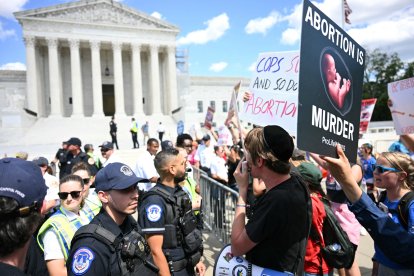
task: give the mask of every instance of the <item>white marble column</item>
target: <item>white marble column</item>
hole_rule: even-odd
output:
[[[60,117],[63,115],[62,110],[62,94],[61,79],[59,67],[58,52],[58,40],[55,38],[47,38],[48,49],[49,65],[49,80],[50,86],[49,84],[51,103],[51,111],[50,116],[55,117]]]
[[[123,77],[122,60],[122,43],[118,42],[112,42],[113,51],[114,69],[114,74],[115,96],[115,115],[118,116],[126,116],[125,112],[124,101]]]
[[[83,96],[82,86],[81,71],[80,63],[79,48],[79,40],[75,39],[70,39],[69,42],[70,46],[71,64],[71,75],[72,97],[72,117],[84,117]]]
[[[101,72],[100,51],[100,41],[90,41],[91,51],[92,74],[93,101],[93,112],[92,117],[103,117],[104,115],[103,111],[102,86]]]
[[[169,93],[169,101],[167,111],[169,116],[170,114],[171,116],[171,111],[177,108],[178,108],[177,101],[178,103],[177,88],[176,63],[175,53],[175,47],[173,46],[168,46],[167,48],[168,53],[167,72],[167,90]]]
[[[143,106],[142,99],[143,95],[142,90],[142,84],[141,61],[141,54],[140,56],[142,46],[139,44],[136,43],[132,44],[132,75],[133,97],[133,113],[136,117],[140,115],[143,115]]]
[[[37,113],[37,118],[44,114],[40,109],[41,105],[39,99],[38,81],[37,77],[36,58],[36,50],[35,45],[36,41],[35,37],[31,36],[25,36],[24,41],[26,48],[26,82],[27,108],[32,111]]]
[[[159,46],[157,45],[151,44],[150,47],[150,58],[151,86],[151,93],[152,115],[155,114],[161,114],[161,106],[160,89],[160,85],[159,80],[160,82],[159,71],[159,65],[158,50]]]

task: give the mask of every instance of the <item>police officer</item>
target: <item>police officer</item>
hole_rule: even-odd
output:
[[[68,146],[67,149],[66,155],[59,159],[62,165],[61,169],[64,168],[64,171],[59,174],[61,178],[67,175],[71,174],[72,167],[79,162],[83,162],[87,164],[90,170],[92,175],[96,174],[98,170],[97,166],[95,164],[95,160],[84,152],[82,152],[81,147],[82,144],[80,138],[72,137],[66,142]]]
[[[201,232],[197,227],[197,221],[191,208],[191,202],[187,194],[178,184],[185,179],[186,165],[186,161],[183,155],[179,154],[178,150],[174,148],[170,148],[160,152],[156,156],[154,160],[154,164],[162,180],[155,185],[150,191],[145,194],[139,210],[139,223],[150,247],[154,262],[160,268],[160,275],[178,275],[183,276],[195,274],[194,267],[201,276],[205,271],[205,266],[200,260],[202,253],[202,236]]]
[[[109,164],[97,173],[95,182],[96,186],[95,190],[102,203],[102,209],[89,225],[80,228],[76,233],[72,241],[71,249],[69,257],[67,261],[67,275],[156,275],[158,270],[149,259],[150,253],[148,246],[143,236],[140,235],[138,226],[131,214],[135,213],[137,208],[138,196],[137,183],[143,180],[138,178],[127,165],[117,162]]]

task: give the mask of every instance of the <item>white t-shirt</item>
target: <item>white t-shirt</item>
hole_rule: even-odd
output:
[[[119,157],[116,152],[113,152],[109,158],[101,165],[104,167],[108,165],[108,164],[118,162],[123,163],[121,159]]]
[[[137,177],[148,179],[155,177],[159,178],[159,175],[156,170],[154,164],[154,160],[155,156],[152,156],[148,151],[144,151],[146,152],[142,155],[140,157],[137,161],[134,171]],[[138,186],[140,190],[148,191],[150,189],[154,186],[155,186],[155,183],[151,183],[150,182],[146,183],[138,183]]]
[[[195,160],[200,162],[200,166],[210,168],[211,164],[212,161],[215,155],[214,151],[214,147],[210,145],[211,146],[207,147],[204,145],[200,145],[198,148],[194,157]]]
[[[226,166],[226,163],[224,159],[216,155],[215,156],[212,161],[210,169],[212,175],[216,175],[221,179],[228,181],[228,170]]]

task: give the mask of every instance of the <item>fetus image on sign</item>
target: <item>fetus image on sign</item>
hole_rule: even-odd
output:
[[[321,70],[322,80],[324,85],[325,91],[330,101],[336,110],[337,109],[344,116],[350,109],[352,102],[352,89],[350,75],[348,69],[342,59],[335,51],[331,50],[325,50],[321,55]]]

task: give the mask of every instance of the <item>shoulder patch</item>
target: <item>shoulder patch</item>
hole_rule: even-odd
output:
[[[94,261],[95,255],[92,250],[87,247],[79,247],[75,253],[74,252],[72,263],[72,272],[76,275],[82,275],[88,271],[91,266],[93,259]]]
[[[146,209],[147,215],[148,220],[152,222],[156,222],[161,219],[162,210],[160,206],[156,204],[152,204]]]

